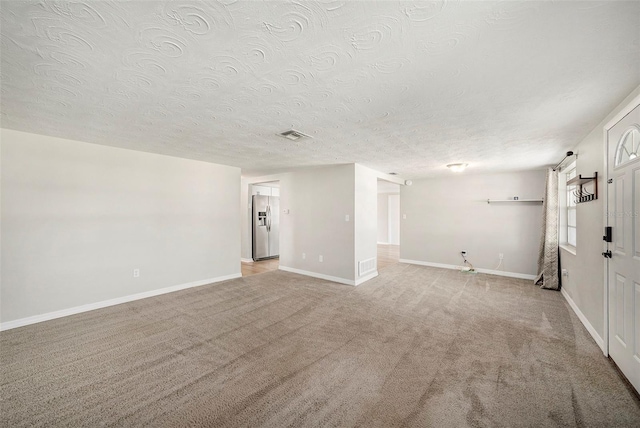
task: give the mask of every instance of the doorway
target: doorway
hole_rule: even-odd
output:
[[[640,212],[640,96],[605,127],[607,150],[606,218],[606,226],[612,228],[605,253],[605,316],[608,351],[609,355],[636,390],[640,390]]]
[[[398,263],[399,259],[400,233],[400,185],[380,179],[378,179],[378,203],[377,218],[378,222],[377,237],[378,249],[377,266],[378,270],[382,269],[388,266]]]
[[[252,259],[241,261],[241,268],[242,276],[248,276],[279,269],[279,213],[280,181],[274,181],[264,182],[249,184],[249,209],[250,213],[249,232]]]

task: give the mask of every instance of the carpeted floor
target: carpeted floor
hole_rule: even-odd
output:
[[[0,425],[4,427],[37,426],[107,426],[314,427],[341,426],[384,427],[403,426],[426,427],[533,427],[551,426],[640,427],[640,405],[557,291],[540,290],[529,281],[401,264],[383,270],[380,276],[356,288],[278,271],[191,289],[12,330],[0,333]]]

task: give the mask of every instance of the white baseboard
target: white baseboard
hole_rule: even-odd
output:
[[[255,261],[253,259],[241,258],[241,262],[251,263]]]
[[[494,270],[490,269],[477,268],[476,270],[481,273],[507,277],[517,278],[521,279],[534,280],[536,277],[536,275],[530,274],[526,274],[514,272],[510,272]]]
[[[501,271],[488,269],[479,268],[475,268],[475,271],[482,273],[515,278],[523,279],[527,279],[534,280],[536,277],[536,275],[527,274],[512,272]],[[399,262],[404,263],[434,267],[456,270],[460,270],[461,266],[429,262],[420,261],[405,259],[400,259]]]
[[[213,283],[242,277],[241,273],[229,275],[187,283],[121,297],[74,307],[6,322],[0,324],[0,331],[3,331],[24,326],[54,319],[77,314],[120,304],[173,292],[189,288],[201,286]]]
[[[356,286],[357,286],[365,282],[378,276],[378,272],[377,270],[375,271],[370,273],[362,277],[357,279],[354,284]]]
[[[562,294],[584,326],[590,334],[596,343],[601,349],[606,356],[607,354],[604,344],[605,343],[601,336],[597,332],[589,321],[569,295],[562,287],[561,290],[561,294]]]
[[[389,243],[387,242],[382,242],[378,241],[377,244],[382,245],[389,245]]]
[[[295,273],[312,277],[322,279],[339,283],[353,286],[357,285],[355,281],[323,274],[318,273],[284,266],[280,265],[279,270]]]

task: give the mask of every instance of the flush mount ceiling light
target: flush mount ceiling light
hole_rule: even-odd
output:
[[[461,172],[469,165],[466,163],[453,163],[455,164],[450,164],[446,165],[451,171],[456,172]]]
[[[298,131],[292,129],[278,134],[276,134],[282,137],[286,138],[292,141],[297,141],[304,138],[311,138],[310,136],[302,133]]]

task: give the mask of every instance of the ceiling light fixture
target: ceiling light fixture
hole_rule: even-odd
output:
[[[446,165],[451,171],[456,172],[461,172],[469,165],[466,163],[453,163],[455,164],[450,164]]]

